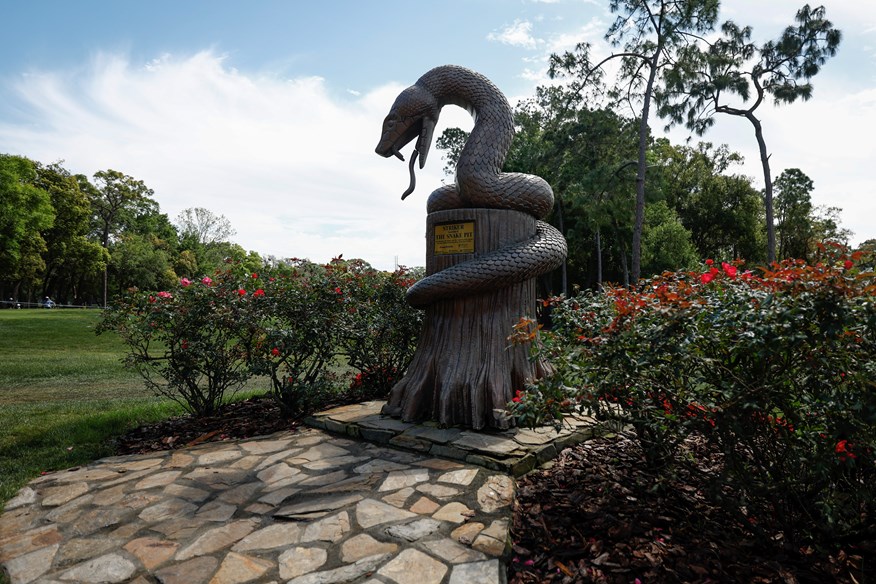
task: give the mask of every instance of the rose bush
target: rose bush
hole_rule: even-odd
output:
[[[405,299],[406,290],[422,276],[421,271],[399,267],[393,272],[378,271],[360,260],[332,262],[328,268],[344,310],[338,323],[341,350],[351,368],[357,372],[349,387],[349,398],[355,400],[377,399],[386,397],[391,388],[406,369],[413,355],[423,320],[423,313],[409,306]]]
[[[244,289],[251,297],[244,323],[253,342],[248,364],[254,374],[267,376],[271,383],[271,394],[287,416],[294,416],[308,411],[322,402],[332,389],[335,373],[332,368],[339,349],[339,323],[343,309],[326,267],[304,260],[294,260],[291,265],[283,267],[272,273],[252,274]]]
[[[155,292],[144,292],[134,288],[115,299],[113,307],[105,312],[97,328],[98,333],[110,330],[117,332],[129,349],[124,362],[142,376],[148,388],[179,403],[191,413],[200,416],[213,415],[226,396],[240,387],[252,375],[246,364],[249,340],[240,334],[242,321],[245,317],[246,299],[239,295],[238,279],[230,268],[193,283],[184,277],[174,289]]]
[[[174,289],[148,293],[133,289],[118,299],[105,314],[98,331],[115,330],[129,347],[126,362],[142,375],[148,387],[179,402],[196,416],[213,414],[229,390],[234,390],[254,376],[270,380],[270,392],[287,416],[300,415],[326,403],[345,386],[350,400],[382,397],[403,372],[412,355],[421,321],[421,313],[407,306],[403,295],[418,275],[401,267],[393,273],[377,271],[361,260],[335,260],[325,265],[294,259],[288,263],[248,274],[240,263],[231,262],[219,272],[193,281],[184,277]]]
[[[704,272],[666,273],[644,283],[636,292],[619,287],[551,301],[553,330],[531,334],[535,349],[551,359],[557,374],[538,383],[510,407],[517,415],[558,418],[565,409],[581,408],[631,429],[652,465],[683,464],[678,448],[694,435],[707,441],[723,462],[714,474],[716,497],[728,486],[735,496],[729,502],[755,527],[765,516],[782,528],[785,537],[854,537],[876,521],[876,274],[859,269],[863,256],[829,245],[814,265],[791,260],[754,273],[737,264],[708,262]]]

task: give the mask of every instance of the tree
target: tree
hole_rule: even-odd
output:
[[[648,205],[646,212],[646,220],[643,232],[642,261],[643,270],[644,274],[659,274],[666,271],[692,268],[697,263],[698,255],[697,251],[691,240],[691,232],[683,226],[676,212],[667,205],[665,201],[659,201]]]
[[[155,193],[141,181],[117,171],[111,170],[99,171],[94,174],[95,185],[91,187],[81,174],[79,176],[80,184],[90,197],[94,224],[99,240],[106,249],[109,245],[111,238],[119,234],[126,226],[130,225],[138,214],[149,210],[150,206],[157,207],[157,203],[150,197]]]
[[[226,242],[236,233],[228,219],[223,215],[217,215],[204,207],[186,208],[177,217],[176,222],[181,238],[192,237],[199,245],[207,245],[211,243]]]
[[[778,243],[778,259],[793,258],[808,259],[810,248],[814,234],[813,225],[811,219],[813,208],[811,201],[811,193],[815,184],[810,178],[797,168],[783,170],[774,182],[775,192],[776,227]]]
[[[146,290],[158,290],[165,289],[173,284],[177,279],[171,267],[171,261],[167,250],[163,249],[162,242],[153,236],[144,236],[133,233],[125,233],[112,243],[110,249],[111,257],[110,266],[113,276],[113,289],[120,294],[130,287],[135,287]]]
[[[29,284],[36,282],[45,268],[42,254],[47,246],[40,232],[51,227],[56,219],[49,194],[34,184],[37,178],[36,163],[24,157],[1,154],[0,159],[0,196],[3,202],[0,206],[0,287],[6,281],[14,287],[13,294],[17,297],[22,283]]]
[[[155,192],[146,186],[143,182],[123,173],[110,169],[105,171],[99,171],[94,174],[95,185],[91,184],[83,175],[76,175],[81,187],[90,198],[92,211],[92,221],[99,240],[104,249],[109,249],[111,238],[115,237],[141,213],[153,208],[157,211],[157,204],[151,197]],[[103,305],[107,306],[107,271],[104,270]]]
[[[651,101],[658,89],[659,73],[675,66],[676,57],[696,36],[712,30],[717,19],[719,0],[610,0],[610,10],[619,14],[605,36],[614,47],[623,45],[623,51],[613,54],[594,66],[589,66],[589,51],[587,45],[579,44],[574,53],[551,57],[550,73],[552,77],[573,75],[584,70],[588,74],[610,60],[620,59],[621,63],[618,84],[613,92],[615,98],[631,104],[635,101],[641,101],[641,108],[638,112],[639,128],[635,214],[632,242],[631,274],[633,283],[639,279],[641,264],[641,243],[645,209],[645,182]]]
[[[680,51],[678,66],[664,70],[664,88],[658,95],[658,114],[669,119],[669,125],[682,123],[701,136],[714,122],[714,115],[719,113],[745,118],[752,124],[758,144],[764,179],[764,197],[766,216],[768,262],[774,262],[776,257],[775,227],[773,221],[773,187],[769,164],[769,156],[760,119],[755,112],[769,95],[777,105],[811,98],[813,89],[810,79],[817,74],[827,58],[835,55],[841,39],[841,33],[825,17],[824,6],[813,9],[806,3],[796,14],[796,25],[787,27],[778,39],[758,46],[751,41],[752,29],[727,20],[722,26],[722,36],[705,50],[693,44]],[[735,106],[727,100],[737,95],[744,103]]]
[[[729,173],[731,166],[742,163],[742,157],[723,145],[716,148],[710,143],[700,143],[695,147],[671,145],[667,139],[658,139],[649,154],[657,168],[655,179],[660,194],[670,207],[675,210],[683,226],[689,231],[700,258],[743,259],[750,261],[763,261],[766,252],[763,243],[763,205],[761,194],[752,185],[748,177]]]
[[[223,215],[217,215],[205,208],[198,207],[186,209],[177,216],[176,223],[179,234],[180,249],[184,252],[189,251],[195,258],[194,271],[186,275],[193,277],[201,273],[209,273],[218,268],[222,261],[231,254],[229,238],[236,233],[229,220]]]
[[[42,284],[42,294],[59,299],[78,299],[85,283],[95,283],[95,278],[104,270],[109,258],[108,253],[97,242],[88,240],[90,214],[91,210],[88,198],[80,189],[78,181],[59,162],[47,165],[37,163],[35,184],[49,194],[55,214],[55,220],[51,227],[40,232],[46,243],[45,260],[45,271]]]
[[[795,258],[809,261],[813,259],[818,250],[818,244],[827,241],[847,245],[850,231],[839,226],[840,209],[836,207],[813,206],[811,196],[814,186],[813,181],[799,169],[793,168],[784,170],[775,180],[775,189],[776,227],[778,243],[778,259]]]
[[[622,277],[629,283],[628,270],[619,261],[603,269],[605,254],[615,248],[629,249],[625,244],[632,219],[630,190],[632,161],[636,155],[635,123],[608,109],[592,107],[576,93],[560,88],[539,88],[535,99],[520,104],[514,113],[518,130],[505,166],[506,171],[530,172],[543,177],[552,185],[556,196],[555,222],[569,243],[569,253],[564,269],[570,281],[587,286],[602,284],[604,273]],[[619,259],[625,259],[625,253],[613,254]],[[569,291],[564,278],[562,292]]]

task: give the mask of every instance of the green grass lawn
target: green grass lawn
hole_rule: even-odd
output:
[[[0,310],[0,507],[30,480],[42,472],[73,467],[113,453],[111,438],[139,425],[182,413],[182,408],[170,400],[155,397],[148,391],[137,374],[124,368],[120,361],[126,349],[115,333],[94,334],[94,330],[100,318],[100,310],[72,310]]]

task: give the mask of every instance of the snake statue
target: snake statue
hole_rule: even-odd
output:
[[[401,198],[408,196],[415,188],[414,166],[418,156],[420,169],[424,167],[441,108],[450,103],[467,109],[474,116],[475,124],[458,160],[455,184],[442,186],[431,194],[427,203],[427,212],[464,208],[510,209],[526,213],[538,219],[544,219],[552,210],[554,198],[551,187],[540,177],[522,173],[506,173],[501,170],[512,141],[514,130],[512,111],[505,97],[494,84],[481,74],[459,66],[445,65],[430,70],[397,97],[383,124],[382,137],[375,151],[382,156],[404,158],[399,151],[416,137],[417,141],[409,162],[410,185]],[[561,265],[566,256],[567,246],[562,234],[545,222],[537,221],[536,233],[531,239],[484,254],[427,276],[408,290],[406,299],[411,306],[422,308],[441,300],[496,289],[542,275]]]

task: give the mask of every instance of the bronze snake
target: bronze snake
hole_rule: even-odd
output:
[[[512,142],[514,127],[512,111],[505,97],[494,84],[481,74],[459,66],[445,65],[430,70],[398,96],[384,121],[382,136],[375,152],[385,157],[394,156],[404,160],[399,150],[416,138],[417,142],[410,161],[411,184],[403,199],[415,188],[414,167],[418,154],[420,169],[424,166],[441,109],[451,103],[467,109],[474,116],[475,124],[458,160],[455,184],[442,186],[429,195],[427,212],[464,208],[510,209],[526,213],[538,219],[544,219],[552,210],[554,197],[551,187],[540,177],[522,173],[506,173],[501,170]],[[567,252],[566,240],[556,229],[544,222],[538,220],[536,232],[531,239],[479,256],[426,277],[408,290],[407,300],[413,307],[424,307],[440,300],[503,287],[547,273],[562,264]]]

